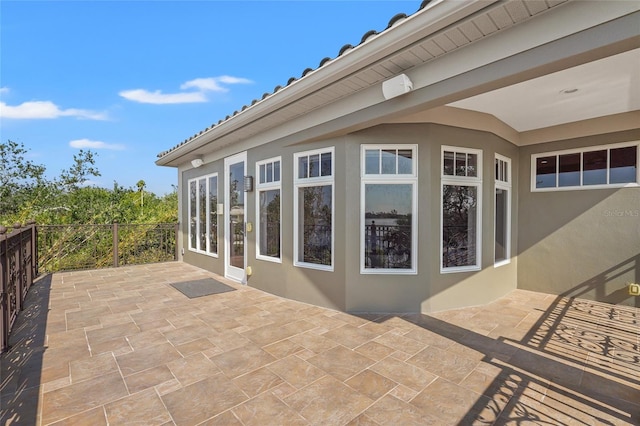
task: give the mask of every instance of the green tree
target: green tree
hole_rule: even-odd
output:
[[[32,195],[37,188],[45,184],[44,174],[45,172],[45,167],[26,159],[25,156],[28,152],[22,143],[20,143],[9,140],[5,143],[0,143],[0,217],[4,217],[10,215],[15,215],[20,207],[29,202]]]

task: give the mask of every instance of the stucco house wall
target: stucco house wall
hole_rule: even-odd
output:
[[[524,147],[520,149],[519,219],[522,225],[519,232],[518,288],[634,306],[638,306],[638,298],[628,294],[628,284],[637,281],[640,276],[640,187],[542,192],[534,192],[530,190],[531,163],[530,159],[533,154],[640,140],[640,129]]]
[[[539,191],[531,188],[532,156],[542,153],[631,142],[640,150],[640,104],[637,98],[640,45],[639,4],[622,1],[600,2],[568,1],[533,2],[470,1],[466,2],[438,1],[422,3],[418,12],[410,17],[394,17],[382,33],[368,33],[357,47],[346,45],[337,56],[287,84],[159,155],[158,165],[178,167],[182,260],[225,276],[225,215],[218,215],[218,256],[214,257],[189,250],[188,180],[218,172],[218,203],[225,204],[225,158],[246,152],[247,174],[256,177],[256,162],[278,156],[281,160],[281,262],[256,259],[256,190],[246,193],[245,222],[254,225],[245,245],[248,285],[289,298],[345,311],[428,312],[487,303],[517,288],[640,306],[640,297],[628,296],[628,283],[640,281],[640,175],[624,187],[578,188]],[[407,274],[361,272],[362,233],[361,145],[416,145],[416,270]],[[480,268],[461,272],[441,271],[442,146],[482,150]],[[294,155],[299,152],[331,147],[334,151],[333,264],[329,271],[295,265]],[[510,261],[494,265],[495,155],[511,160],[511,192]],[[387,97],[382,87],[399,75],[413,83],[402,95]],[[191,167],[192,159],[201,159],[204,165]]]

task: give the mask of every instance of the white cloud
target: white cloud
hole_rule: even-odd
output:
[[[196,91],[188,91],[177,93],[166,94],[158,90],[151,92],[144,89],[138,89],[121,91],[119,95],[129,100],[142,103],[159,104],[169,104],[188,103],[207,102],[207,98],[204,92],[227,92],[230,90],[222,85],[239,84],[249,84],[253,82],[248,79],[224,75],[219,77],[203,78],[194,79],[181,84],[180,90],[196,89]]]
[[[0,94],[4,94],[9,93],[10,89],[7,87],[0,87]]]
[[[217,77],[217,80],[223,83],[230,84],[249,84],[253,83],[253,81],[248,79],[224,75],[224,76]]]
[[[80,109],[61,109],[51,101],[32,101],[26,102],[16,106],[10,106],[3,102],[0,102],[0,117],[15,119],[53,119],[61,117],[72,117],[96,120],[105,120],[108,118],[106,113]]]
[[[229,89],[220,85],[220,83],[229,84],[249,84],[253,82],[247,79],[229,76],[219,76],[221,77],[203,78],[199,78],[192,80],[186,82],[180,86],[181,89],[196,88],[202,91],[208,91],[227,92]]]
[[[111,144],[100,141],[94,141],[87,139],[80,139],[76,140],[69,141],[69,146],[73,148],[82,149],[96,149],[119,150],[123,150],[125,149],[124,145],[118,144]]]
[[[183,93],[165,94],[158,90],[153,93],[143,89],[136,89],[134,90],[129,90],[121,91],[119,95],[129,100],[142,103],[159,104],[170,104],[189,103],[206,102],[206,98],[202,92],[189,92]]]

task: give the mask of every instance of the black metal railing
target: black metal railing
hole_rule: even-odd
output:
[[[466,225],[445,225],[443,228],[443,246],[442,261],[443,267],[467,266],[476,264],[476,250],[475,231]]]
[[[37,275],[37,252],[36,248],[37,234],[35,224],[31,222],[24,226],[15,223],[10,231],[5,227],[0,226],[0,348],[0,352],[4,352],[8,347],[9,335],[19,312],[23,307],[24,301],[28,291]]]
[[[411,225],[377,225],[374,220],[373,224],[365,225],[365,268],[405,269],[411,267]]]
[[[330,225],[314,225],[306,225],[303,227],[304,231],[302,250],[302,261],[304,262],[322,265],[331,265],[332,257],[331,248],[332,250],[332,229]]]

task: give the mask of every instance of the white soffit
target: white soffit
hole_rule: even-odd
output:
[[[454,107],[483,112],[493,115],[516,130],[521,132],[631,111],[640,110],[640,48],[564,70],[458,101],[447,105]]]

